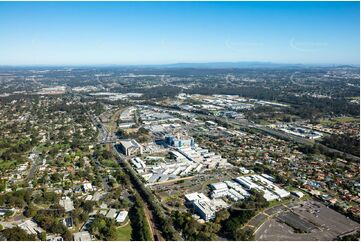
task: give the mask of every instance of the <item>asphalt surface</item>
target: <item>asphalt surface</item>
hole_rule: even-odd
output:
[[[308,201],[295,204],[288,205],[290,210],[286,210],[278,215],[268,219],[255,231],[255,240],[270,241],[278,241],[282,240],[293,241],[301,241],[299,240],[307,241],[322,240],[326,241],[335,239],[340,235],[354,232],[359,230],[360,225],[354,221],[316,201]],[[295,227],[305,232],[296,232]]]
[[[317,228],[316,226],[315,226],[311,223],[307,221],[302,219],[302,218],[291,212],[286,212],[277,217],[280,221],[290,226],[295,229],[297,229],[303,232],[308,233]]]

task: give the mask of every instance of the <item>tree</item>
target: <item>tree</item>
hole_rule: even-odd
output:
[[[89,217],[87,213],[86,212],[82,212],[79,217],[79,218],[81,222],[86,222],[87,221]]]
[[[92,201],[85,201],[81,206],[84,210],[85,211],[88,213],[91,213],[93,210],[94,202]]]
[[[216,240],[218,236],[217,235],[221,227],[220,225],[215,223],[209,222],[202,224],[198,223],[192,216],[190,213],[182,213],[178,211],[174,211],[171,216],[173,220],[174,225],[177,230],[181,231],[183,236],[185,240]]]
[[[24,212],[24,216],[28,217],[29,218],[33,217],[35,216],[37,212],[36,208],[32,205],[29,205],[29,206],[25,208]]]
[[[5,191],[6,187],[6,180],[4,179],[0,179],[0,192],[1,192]]]
[[[39,210],[34,217],[34,219],[39,225],[41,227],[46,231],[50,233],[55,233],[62,234],[66,232],[66,228],[64,224],[62,223],[61,218],[64,214],[64,209],[58,205],[49,206],[51,210]]]
[[[73,239],[73,234],[67,229],[65,233],[64,233],[62,237],[63,237],[64,241],[72,241]]]
[[[235,236],[235,240],[242,241],[247,241],[252,240],[254,239],[253,232],[254,232],[252,229],[248,228],[243,228],[245,229],[240,229],[236,230]]]
[[[143,204],[140,197],[136,193],[135,198],[135,202],[129,212],[129,218],[131,222],[132,226],[132,240],[152,240],[151,234],[149,228],[149,227],[143,208]]]
[[[230,208],[229,210],[230,214],[229,218],[221,222],[222,227],[221,228],[221,234],[227,238],[231,240],[244,240],[247,238],[252,239],[251,234],[250,236],[250,231],[240,231],[240,228],[245,224],[253,217],[255,216],[257,211],[268,206],[270,204],[264,198],[262,193],[255,190],[251,190],[251,196]]]
[[[41,232],[39,236],[41,241],[46,241],[46,232]]]
[[[227,209],[224,209],[220,210],[220,211],[216,213],[216,219],[215,217],[214,223],[219,224],[223,221],[229,218],[230,214]]]
[[[14,213],[14,211],[10,210],[8,210],[6,211],[4,216],[7,218],[12,216]]]
[[[90,226],[90,232],[98,238],[98,239],[103,240],[115,240],[117,235],[116,227],[113,220],[107,218],[102,215],[97,215],[94,220]]]
[[[12,228],[7,228],[2,231],[2,233],[7,240],[10,241],[35,241],[36,239],[35,235],[31,235],[27,234],[24,230],[18,227],[14,227]]]

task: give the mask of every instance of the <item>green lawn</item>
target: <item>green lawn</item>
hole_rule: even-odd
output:
[[[323,124],[329,124],[342,123],[359,122],[359,118],[353,117],[337,117],[339,118],[325,119],[321,120],[320,123]]]
[[[3,171],[7,170],[11,168],[15,168],[16,164],[17,166],[17,161],[13,160],[8,160],[6,161],[0,161],[0,170]]]
[[[131,235],[132,229],[130,223],[130,221],[125,227],[121,227],[117,228],[117,235],[116,240],[119,241],[130,241],[131,239]]]
[[[113,167],[117,167],[118,165],[118,164],[115,160],[109,159],[107,160],[100,160],[100,162],[103,166],[111,168]]]

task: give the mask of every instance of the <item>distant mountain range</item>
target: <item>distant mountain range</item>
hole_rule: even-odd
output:
[[[179,63],[171,64],[149,65],[133,65],[139,67],[170,68],[206,68],[212,69],[243,68],[297,68],[318,67],[328,67],[351,68],[359,67],[355,65],[346,65],[324,64],[286,64],[282,63],[264,62],[209,62],[207,63]]]
[[[113,68],[113,67],[136,68],[159,68],[180,69],[184,68],[205,69],[224,69],[231,68],[235,69],[240,68],[308,68],[312,67],[315,68],[319,67],[346,68],[359,68],[359,65],[323,64],[288,64],[284,63],[262,62],[209,62],[205,63],[185,63],[163,64],[132,64],[128,65],[122,64],[116,64],[82,65],[40,65],[14,66],[0,65],[0,68],[23,68],[27,69],[32,68],[40,68],[47,67],[51,69],[61,67],[67,67],[71,68],[73,67],[77,68],[98,67],[106,68],[107,67]]]
[[[262,68],[279,67],[292,66],[297,67],[304,66],[300,64],[280,64],[269,62],[211,62],[207,63],[178,63],[172,64],[158,65],[162,67],[173,68]]]

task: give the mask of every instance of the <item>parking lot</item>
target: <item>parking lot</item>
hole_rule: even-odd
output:
[[[282,222],[290,226],[296,230],[305,233],[309,233],[316,229],[317,229],[317,227],[311,223],[306,220],[303,219],[297,215],[291,212],[285,212],[278,216],[278,221]]]
[[[327,207],[319,202],[313,201],[307,201],[301,206],[296,206],[292,208],[292,212],[293,211],[306,219],[312,223],[317,224],[323,229],[331,231],[336,236],[340,234],[346,233],[359,228],[360,225],[352,220],[341,214]]]
[[[345,216],[335,211],[316,201],[305,201],[307,202],[294,203],[288,206],[289,210],[285,210],[278,215],[270,218],[257,229],[255,235],[256,240],[272,241],[279,240],[288,240],[292,241],[299,240],[311,241],[312,240],[331,240],[336,239],[339,235],[358,230],[359,228],[359,224],[351,220]]]
[[[270,216],[275,214],[281,212],[285,211],[286,209],[285,205],[281,204],[279,205],[278,205],[266,210],[264,213]]]
[[[208,193],[209,191],[208,184],[225,180],[230,180],[235,177],[236,177],[236,173],[232,170],[228,169],[221,169],[213,171],[208,171],[202,174],[194,175],[191,179],[185,180],[181,182],[171,182],[164,184],[156,184],[149,187],[157,194],[158,198],[162,201],[167,198],[173,196],[178,196],[183,199],[184,198],[184,194],[188,193],[197,192]]]
[[[263,222],[267,217],[265,214],[261,213],[251,219],[248,224],[250,226],[252,226],[256,228],[262,224]]]

